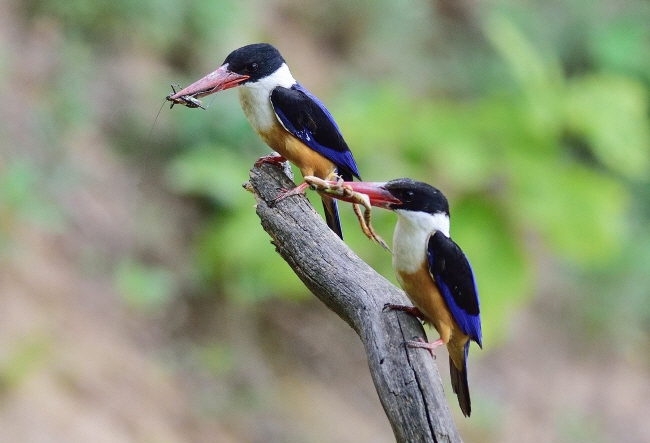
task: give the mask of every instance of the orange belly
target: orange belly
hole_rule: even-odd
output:
[[[469,338],[460,328],[451,313],[437,286],[433,280],[425,263],[419,270],[411,274],[397,272],[397,277],[402,287],[415,306],[419,309],[426,318],[424,320],[435,327],[444,343],[448,345],[448,349],[451,357],[457,367],[462,367],[461,363],[464,358],[464,346]]]
[[[257,132],[267,145],[299,168],[303,176],[311,175],[324,179],[330,179],[333,177],[336,167],[332,162],[306,145],[299,139],[288,133],[279,123],[274,125],[270,130]]]

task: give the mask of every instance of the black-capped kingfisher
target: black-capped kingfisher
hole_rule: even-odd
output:
[[[270,44],[261,43],[244,46],[230,53],[219,68],[191,85],[167,97],[171,102],[197,107],[197,98],[238,86],[240,104],[251,125],[266,144],[280,155],[261,157],[256,164],[267,162],[278,164],[288,159],[299,168],[303,176],[314,176],[327,180],[332,179],[337,175],[347,182],[360,177],[356,163],[333,117],[322,103],[295,80],[279,51]],[[322,195],[327,225],[342,238],[342,232],[336,202],[332,197]],[[308,186],[304,183],[283,194],[280,198],[303,191]]]
[[[432,354],[436,347],[446,343],[449,354],[452,389],[457,395],[460,407],[465,416],[470,416],[471,405],[467,374],[467,362],[469,347],[472,340],[482,347],[482,337],[479,300],[476,282],[469,261],[461,249],[450,237],[450,218],[448,201],[440,191],[431,185],[409,179],[398,179],[383,183],[359,182],[343,184],[355,191],[367,195],[371,205],[391,210],[397,214],[398,218],[393,237],[393,266],[397,279],[415,307],[387,305],[388,308],[406,311],[433,325],[440,335],[439,339],[430,343],[422,341],[407,341],[408,346],[428,349]],[[343,200],[356,201],[338,197]]]

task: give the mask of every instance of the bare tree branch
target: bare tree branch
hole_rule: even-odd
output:
[[[303,282],[316,296],[355,330],[366,348],[370,371],[381,402],[390,422],[398,442],[463,442],[453,422],[434,360],[426,350],[406,348],[402,342],[418,337],[425,337],[423,327],[417,319],[403,312],[394,311],[382,312],[385,303],[410,304],[404,293],[378,274],[352,251],[330,230],[305,197],[289,197],[271,206],[267,204],[277,196],[280,188],[288,189],[295,186],[279,168],[266,164],[251,170],[249,189],[253,191],[257,202],[257,213],[264,228],[271,237],[277,251],[287,262]]]

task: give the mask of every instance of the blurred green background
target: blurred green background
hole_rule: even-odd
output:
[[[266,41],[278,46],[296,78],[329,106],[356,158],[363,178],[372,182],[407,176],[433,184],[449,196],[453,237],[470,258],[477,276],[482,304],[485,349],[471,348],[469,372],[474,405],[472,418],[463,419],[450,389],[445,357],[437,361],[460,432],[466,442],[635,442],[650,441],[650,283],[650,5],[644,1],[469,1],[217,0],[177,1],[0,0],[0,222],[0,441],[36,442],[394,442],[370,380],[362,347],[351,330],[310,295],[275,251],[254,212],[252,197],[241,188],[255,159],[270,152],[246,122],[233,90],[203,100],[209,110],[161,107],[172,83],[185,86],[218,67],[231,50],[248,43]],[[363,236],[350,209],[342,208],[347,243],[374,268],[394,281],[389,255]],[[395,215],[375,210],[374,225],[384,238],[391,239]]]

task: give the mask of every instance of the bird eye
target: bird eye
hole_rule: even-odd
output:
[[[403,200],[408,203],[409,202],[411,202],[414,195],[414,192],[410,190],[408,190],[404,192],[404,196]]]
[[[245,68],[246,71],[251,73],[257,71],[259,67],[258,63],[253,62],[253,63],[248,64]]]

